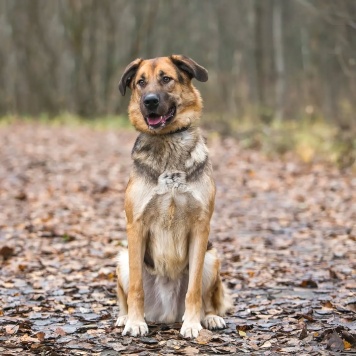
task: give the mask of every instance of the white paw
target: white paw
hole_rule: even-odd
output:
[[[202,323],[205,328],[211,330],[215,330],[222,329],[226,328],[226,324],[223,318],[219,316],[210,314],[211,315],[207,315],[203,320]]]
[[[199,335],[199,331],[202,330],[202,327],[200,323],[192,323],[184,322],[181,328],[180,333],[183,337],[188,338],[195,338]]]
[[[186,179],[186,173],[181,171],[176,171],[178,172],[166,172],[160,175],[158,179],[158,189],[157,193],[160,194],[164,194],[169,191],[173,189],[175,189],[180,192],[184,192],[187,190]]]
[[[128,315],[122,315],[124,316],[119,316],[115,324],[115,326],[119,326],[120,327],[125,325],[127,321]]]
[[[132,322],[128,319],[127,319],[125,327],[122,333],[123,336],[128,335],[130,335],[134,337],[139,336],[143,336],[147,334],[148,332],[148,327],[145,321],[134,321]]]

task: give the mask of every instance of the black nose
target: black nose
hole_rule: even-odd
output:
[[[159,99],[158,95],[151,93],[145,96],[143,101],[146,108],[152,110],[156,109],[158,107],[159,103]]]

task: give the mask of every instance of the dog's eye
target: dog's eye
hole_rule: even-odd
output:
[[[137,83],[140,87],[144,87],[145,85],[145,81],[142,79],[140,79]]]
[[[169,83],[167,82],[171,81],[171,78],[167,76],[164,76],[162,79],[162,81],[165,83]]]

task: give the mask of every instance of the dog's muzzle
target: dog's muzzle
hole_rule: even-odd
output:
[[[159,115],[155,113],[148,114],[145,118],[145,120],[150,129],[154,129],[161,128],[165,127],[169,122],[171,122],[174,117],[176,113],[176,107],[174,106],[173,105],[165,115]]]

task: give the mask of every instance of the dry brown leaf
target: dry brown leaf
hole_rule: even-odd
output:
[[[255,343],[253,342],[249,342],[248,345],[256,351],[259,350],[259,346]]]
[[[20,338],[21,342],[26,343],[38,343],[41,341],[37,338],[34,338],[28,335],[29,334],[25,334]]]
[[[329,274],[331,279],[340,279],[340,278],[337,272],[331,268],[329,268]]]
[[[214,334],[209,330],[205,329],[201,329],[198,336],[195,340],[198,344],[205,344],[209,343],[212,338]]]
[[[199,353],[199,349],[195,348],[191,346],[189,346],[185,348],[180,351],[187,355],[194,355]]]
[[[40,332],[36,333],[36,337],[40,340],[38,341],[42,341],[41,342],[45,340],[45,333],[43,332]]]
[[[12,334],[16,334],[18,332],[19,326],[20,325],[7,325],[5,328],[6,333],[12,335]]]
[[[4,247],[0,248],[0,257],[1,257],[5,260],[9,259],[13,254],[14,252],[14,248],[7,246],[2,246]]]
[[[144,345],[139,339],[121,336],[122,329],[114,328],[110,314],[117,314],[116,282],[114,257],[121,245],[127,247],[125,213],[121,211],[124,204],[124,192],[131,165],[130,151],[136,138],[136,133],[120,132],[98,132],[91,129],[39,126],[20,124],[0,127],[0,151],[3,159],[0,171],[0,247],[15,242],[13,254],[0,268],[0,312],[3,332],[20,356],[25,352],[21,344],[22,335],[28,351],[43,353],[46,346],[62,350],[64,354],[90,351],[94,344],[98,354],[108,349],[138,354],[152,346],[152,353],[177,352],[190,345],[202,354],[277,352],[282,349],[297,355],[309,353],[311,346],[316,353],[324,351],[325,344],[322,340],[326,330],[336,330],[343,341],[343,348],[355,346],[355,303],[351,288],[355,286],[352,270],[355,228],[350,225],[353,220],[350,204],[354,190],[354,176],[347,171],[340,172],[321,163],[304,165],[289,156],[282,160],[266,157],[255,151],[245,151],[232,139],[208,140],[217,186],[216,206],[211,226],[211,238],[221,257],[221,275],[234,300],[234,309],[226,318],[228,329],[213,333],[213,339],[202,339],[202,345],[193,340],[183,340],[179,334],[181,323],[167,325],[149,324],[149,337],[159,341],[151,346]],[[13,198],[20,191],[26,192],[26,201]],[[41,342],[36,333],[45,333],[51,337]],[[318,283],[318,291],[312,288],[310,280]],[[4,353],[4,346],[0,344],[0,354]],[[304,290],[297,285],[303,281]],[[330,258],[322,260],[326,253]],[[15,322],[20,325],[17,332]]]
[[[59,327],[55,329],[55,333],[61,336],[65,336],[66,334],[66,332],[61,328]]]
[[[329,301],[327,301],[322,304],[323,308],[332,309],[334,308],[334,305]]]
[[[311,279],[307,279],[309,280],[304,280],[300,283],[300,287],[305,288],[318,288],[318,284],[313,280]]]
[[[236,328],[239,332],[240,330],[243,331],[247,331],[253,329],[253,325],[237,325]]]
[[[304,324],[301,331],[299,335],[299,340],[301,340],[305,339],[308,335],[307,328],[306,324]]]

